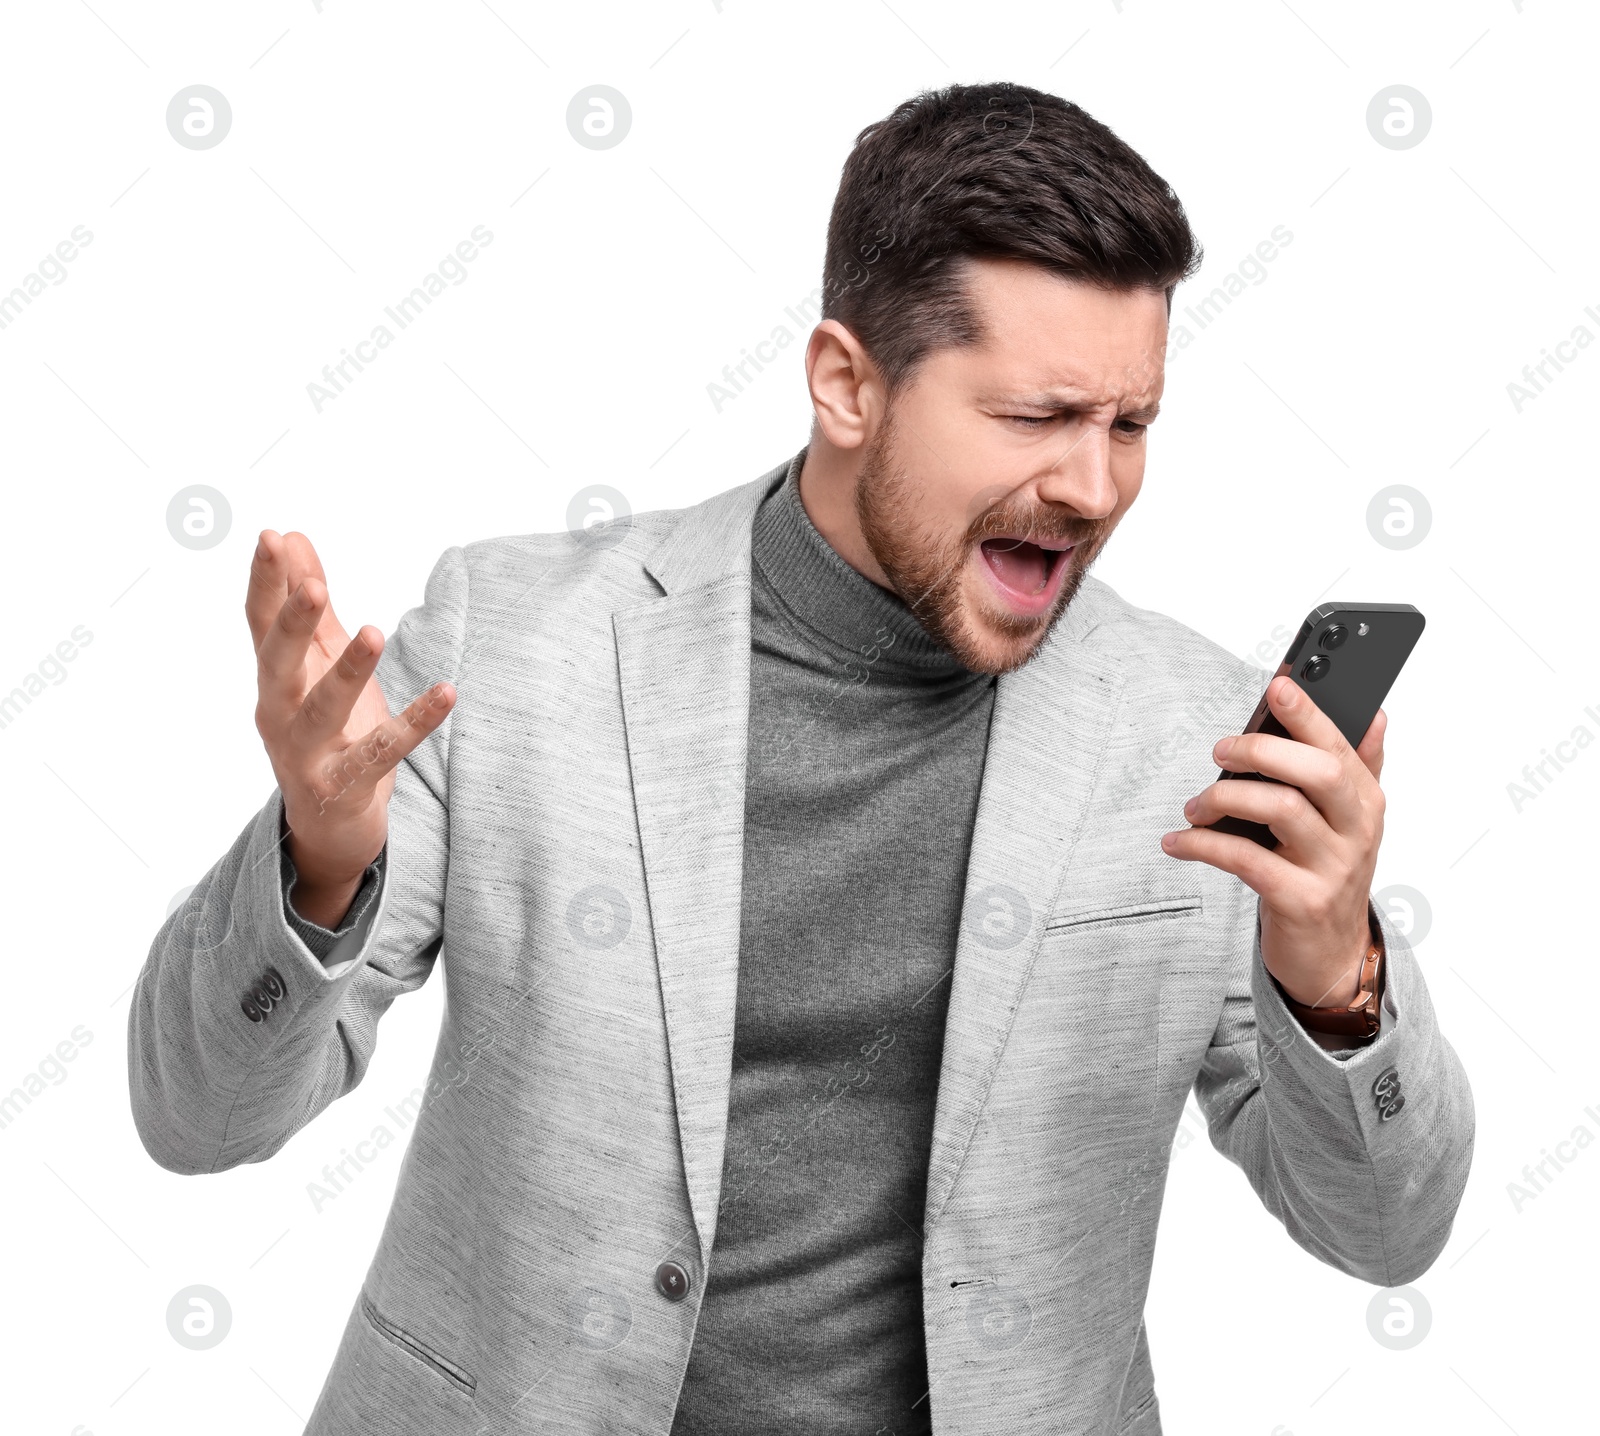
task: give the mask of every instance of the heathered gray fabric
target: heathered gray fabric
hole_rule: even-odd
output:
[[[921,1292],[922,1216],[951,972],[995,679],[971,672],[929,637],[903,602],[850,568],[814,528],[798,496],[798,462],[754,519],[749,751],[746,772],[741,932],[730,1108],[717,1225],[708,1283],[673,1430],[674,1436],[839,1436],[885,1430],[908,1436],[930,1430]]]
[[[132,1123],[151,1158],[170,1171],[202,1175],[268,1159],[365,1077],[387,1007],[438,973],[445,987],[439,1046],[416,1092],[389,1215],[307,1426],[307,1436],[668,1432],[701,1313],[721,1191],[737,1003],[751,638],[750,521],[789,463],[687,509],[644,513],[613,529],[501,537],[447,548],[387,642],[376,675],[394,710],[442,678],[460,693],[449,719],[398,767],[381,888],[336,976],[284,916],[277,789],[155,934],[130,999],[127,1053]],[[1364,1284],[1415,1282],[1445,1247],[1471,1162],[1475,1114],[1465,1070],[1436,1021],[1421,965],[1389,915],[1377,912],[1390,967],[1382,1036],[1338,1062],[1293,1022],[1262,965],[1254,894],[1217,869],[1170,860],[1158,845],[1188,797],[1213,778],[1209,738],[1245,721],[1266,678],[1176,620],[1137,607],[1091,576],[1034,660],[997,681],[949,998],[928,1174],[921,1290],[935,1436],[1158,1436],[1159,1406],[1142,1316],[1173,1134],[1192,1089],[1217,1147],[1299,1246]],[[240,1004],[270,966],[287,988],[259,1023]],[[665,1299],[654,1274],[670,1258],[689,1274],[684,1300]],[[1239,1372],[1216,1373],[1219,1410]],[[303,1300],[343,1299],[325,1282]]]

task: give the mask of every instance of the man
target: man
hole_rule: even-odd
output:
[[[308,1432],[1156,1433],[1160,1427],[1143,1312],[1170,1142],[1191,1088],[1221,1149],[1302,1247],[1364,1282],[1399,1285],[1423,1273],[1445,1244],[1471,1159],[1473,1103],[1408,944],[1368,897],[1383,820],[1381,715],[1355,751],[1287,677],[1268,688],[1289,737],[1223,738],[1214,761],[1282,782],[1211,781],[1212,752],[1185,740],[1200,702],[1244,720],[1261,690],[1259,673],[1174,621],[1134,607],[1085,572],[1140,490],[1174,287],[1199,261],[1180,203],[1140,157],[1075,105],[1001,84],[926,93],[863,132],[845,167],[828,232],[824,313],[805,354],[815,421],[807,447],[759,478],[694,505],[566,534],[489,540],[447,550],[391,640],[369,625],[347,638],[308,539],[262,532],[246,603],[261,675],[257,722],[279,783],[262,809],[156,938],[129,1019],[133,1115],[155,1161],[189,1174],[265,1159],[364,1074],[381,1014],[447,954],[444,1027],[388,1220]],[[1276,849],[1207,827],[1227,814],[1270,824]]]

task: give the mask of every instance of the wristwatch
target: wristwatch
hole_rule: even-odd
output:
[[[1368,911],[1370,942],[1360,970],[1358,994],[1349,1006],[1310,1006],[1294,1001],[1279,985],[1279,992],[1292,1015],[1307,1029],[1321,1033],[1368,1038],[1376,1036],[1380,1029],[1379,1006],[1382,994],[1384,949],[1381,930]]]

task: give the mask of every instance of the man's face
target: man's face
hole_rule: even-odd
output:
[[[1168,320],[1165,296],[1158,290],[1108,292],[1014,260],[979,260],[968,264],[968,292],[985,321],[988,337],[982,348],[942,348],[931,353],[864,445],[855,496],[856,513],[867,545],[896,591],[930,633],[973,671],[1003,674],[1031,658],[1076,591],[1084,573],[1141,489],[1146,453],[1145,430],[1160,404]]]

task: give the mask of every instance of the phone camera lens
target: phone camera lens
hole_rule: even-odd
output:
[[[1328,651],[1333,651],[1343,644],[1349,638],[1349,631],[1345,626],[1336,623],[1328,627],[1322,634],[1319,641],[1321,646]]]
[[[1324,678],[1331,668],[1331,660],[1321,655],[1314,655],[1306,661],[1301,670],[1301,677],[1308,682],[1314,682]]]

